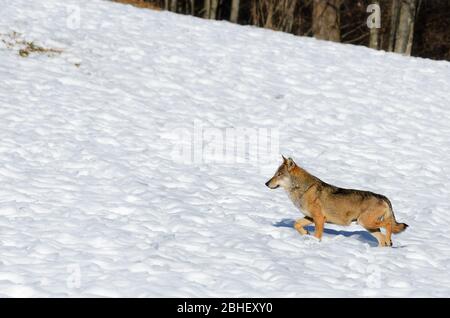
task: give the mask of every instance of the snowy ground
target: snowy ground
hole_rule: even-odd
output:
[[[65,1],[0,0],[0,77],[0,296],[282,296],[450,296],[450,63],[411,58],[253,28],[140,9],[99,0]],[[290,156],[315,175],[338,186],[367,189],[387,195],[392,200],[398,221],[409,223],[410,229],[394,238],[394,248],[379,248],[361,227],[328,226],[322,243],[311,237],[300,237],[291,225],[300,215],[281,190],[269,190],[263,185],[276,169],[280,153]],[[188,145],[196,123],[220,133],[239,127],[278,131],[279,151],[239,163],[176,160],[174,132],[184,128],[188,135],[178,137]],[[18,38],[47,48],[62,49],[60,54],[31,53],[28,57],[20,57]]]

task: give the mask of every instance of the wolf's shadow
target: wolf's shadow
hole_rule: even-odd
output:
[[[357,240],[367,243],[371,246],[378,246],[378,242],[375,237],[374,237],[368,232],[363,230],[361,231],[346,231],[330,229],[325,228],[324,231],[325,234],[334,235],[342,235],[346,237],[351,237],[355,236]],[[295,220],[291,219],[282,219],[282,220],[273,224],[273,226],[278,227],[285,227],[294,229]],[[313,233],[314,231],[314,226],[306,226],[305,228],[308,232]]]

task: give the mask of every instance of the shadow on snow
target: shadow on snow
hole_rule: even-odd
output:
[[[346,237],[356,237],[359,241],[370,244],[372,246],[378,246],[378,241],[368,232],[364,230],[358,231],[348,231],[329,229],[325,228],[324,231],[325,234],[337,236],[338,235],[342,235]],[[290,228],[294,229],[295,220],[291,219],[283,219],[278,222],[273,224],[273,226],[278,227],[283,227]],[[314,226],[306,226],[305,228],[308,232],[313,233],[314,231]]]

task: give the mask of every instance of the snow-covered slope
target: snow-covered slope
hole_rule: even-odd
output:
[[[0,107],[0,296],[407,296],[450,296],[450,77],[450,63],[411,58],[248,27],[146,10],[100,0],[54,1],[0,0]],[[311,237],[300,237],[291,225],[300,215],[281,190],[271,191],[263,185],[276,169],[279,152],[293,157],[298,163],[323,180],[339,186],[366,189],[385,194],[391,199],[398,220],[410,224],[408,231],[394,237],[394,248],[377,248],[373,239],[357,225],[345,228],[328,225],[322,243]],[[197,124],[220,133],[239,127],[270,130],[279,134],[279,151],[240,163],[179,160],[176,155],[176,131],[193,132]],[[48,49],[61,49],[62,53],[31,53],[25,58],[17,53],[25,45],[24,40]]]

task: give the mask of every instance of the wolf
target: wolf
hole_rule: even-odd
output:
[[[284,188],[294,205],[301,210],[305,217],[296,221],[293,227],[302,235],[309,234],[304,227],[314,222],[315,228],[315,237],[321,240],[325,222],[339,225],[349,225],[355,221],[373,235],[377,240],[380,246],[392,246],[391,235],[403,232],[409,226],[404,223],[398,223],[395,218],[391,202],[386,196],[368,191],[357,190],[340,188],[326,183],[311,174],[299,166],[290,158],[282,156],[283,162],[276,171],[274,175],[265,185],[271,189]],[[381,228],[385,228],[385,234],[381,233]]]

